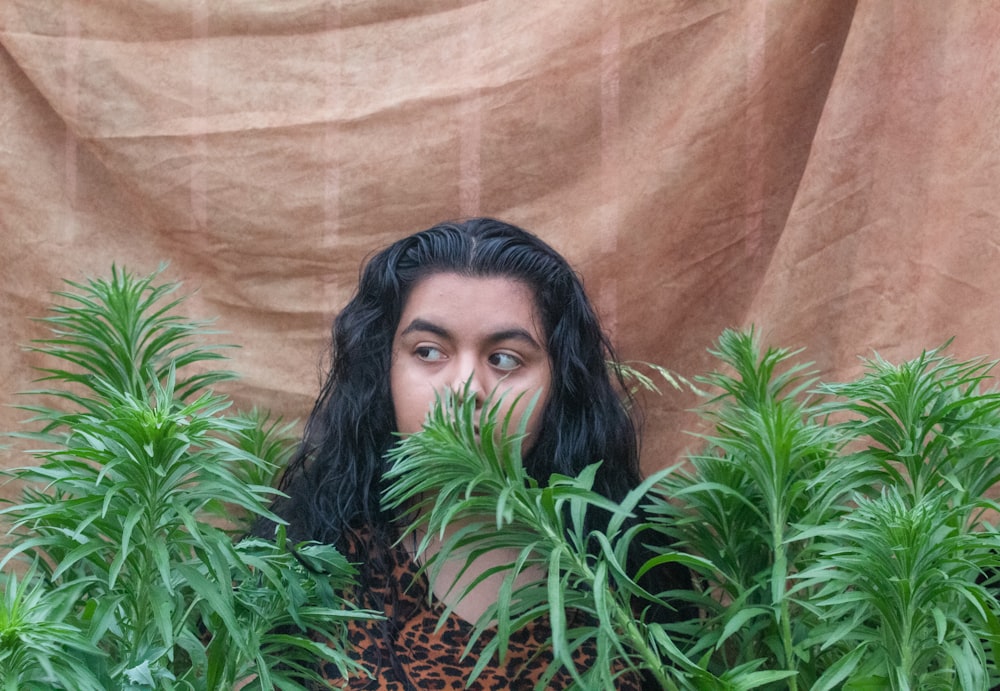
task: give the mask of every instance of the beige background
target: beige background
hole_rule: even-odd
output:
[[[215,316],[232,341],[243,345],[231,365],[244,376],[233,392],[240,406],[262,405],[289,417],[304,417],[317,390],[330,319],[353,290],[360,260],[387,242],[445,218],[491,214],[530,228],[564,252],[579,269],[624,357],[657,362],[690,377],[710,366],[705,350],[724,327],[755,323],[770,343],[805,348],[826,377],[850,376],[873,349],[897,360],[956,336],[953,353],[963,356],[1000,354],[996,309],[1000,282],[1000,2],[720,0],[491,0],[328,0],[1,0],[0,8],[0,401],[30,386],[35,359],[20,347],[44,331],[28,317],[42,315],[61,279],[104,275],[113,262],[144,273],[169,260],[168,278],[183,280],[193,316]],[[691,397],[672,393],[648,402],[645,466],[651,469],[672,461],[687,442]],[[23,414],[5,407],[0,428],[13,429]],[[7,451],[0,464],[23,464],[26,457]]]

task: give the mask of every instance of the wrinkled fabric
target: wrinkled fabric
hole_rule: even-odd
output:
[[[663,0],[495,1],[312,0],[217,2],[198,0],[5,0],[0,5],[0,300],[0,394],[6,403],[20,402],[41,359],[21,347],[46,331],[30,318],[42,315],[62,280],[107,275],[113,263],[144,274],[169,261],[164,275],[194,294],[184,308],[192,317],[215,317],[227,340],[242,345],[230,364],[243,378],[229,389],[240,407],[262,406],[289,418],[304,418],[319,387],[331,320],[353,291],[361,260],[388,242],[444,219],[487,214],[523,225],[559,248],[577,267],[624,359],[656,362],[690,378],[713,366],[706,350],[725,327],[755,325],[767,343],[805,349],[825,378],[857,375],[862,354],[904,359],[954,337],[953,354],[997,356],[1000,238],[1000,4],[977,2],[913,3],[908,0]],[[688,445],[695,395],[667,390],[646,400],[644,465],[648,471],[673,462]],[[5,406],[0,428],[13,429],[25,414]],[[0,465],[21,465],[26,458],[7,451]]]

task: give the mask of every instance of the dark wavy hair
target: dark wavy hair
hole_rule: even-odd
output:
[[[357,293],[334,320],[330,372],[306,425],[303,443],[280,485],[290,497],[278,505],[278,513],[289,521],[289,538],[327,542],[345,550],[357,530],[370,534],[376,548],[388,548],[394,536],[393,516],[379,505],[386,453],[395,440],[395,422],[389,380],[393,338],[406,301],[415,284],[430,274],[451,273],[473,277],[504,277],[522,281],[531,288],[542,323],[552,374],[551,392],[541,418],[540,433],[525,458],[526,471],[543,484],[551,474],[577,475],[586,465],[602,460],[594,488],[608,498],[619,500],[640,481],[636,428],[625,400],[627,390],[607,366],[615,355],[576,273],[563,257],[536,236],[508,223],[484,217],[461,222],[440,224],[400,240],[372,257],[362,271]]]
[[[276,504],[274,511],[288,521],[288,537],[294,541],[313,540],[333,544],[359,565],[357,604],[397,614],[403,586],[394,579],[392,548],[399,534],[393,513],[380,506],[386,453],[397,439],[389,376],[394,336],[408,296],[419,281],[432,274],[451,273],[473,277],[503,277],[522,281],[530,287],[541,319],[551,370],[551,384],[539,431],[523,462],[526,469],[541,485],[554,473],[573,476],[595,461],[602,460],[593,489],[613,500],[620,500],[641,481],[638,459],[638,439],[629,392],[616,368],[609,367],[616,357],[576,273],[563,257],[536,236],[507,223],[484,217],[461,222],[443,223],[400,240],[372,257],[361,273],[357,293],[334,320],[330,372],[306,424],[304,439],[279,485],[288,496]],[[648,573],[642,583],[654,592],[691,585],[688,573],[679,567],[670,566]],[[401,622],[392,617],[380,621],[378,636],[391,642]],[[638,545],[630,558],[632,570],[652,553]],[[390,643],[388,665],[406,679]],[[657,608],[659,619],[677,619],[677,613]],[[593,529],[603,518],[595,512],[589,518]]]

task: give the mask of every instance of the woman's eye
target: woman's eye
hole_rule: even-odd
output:
[[[490,365],[498,369],[505,371],[511,371],[523,365],[520,359],[508,353],[500,352],[492,354],[489,358]]]
[[[421,346],[416,348],[414,352],[418,359],[428,362],[437,362],[443,359],[443,354],[439,349],[429,346]]]

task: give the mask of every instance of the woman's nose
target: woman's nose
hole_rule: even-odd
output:
[[[451,387],[455,391],[459,393],[465,392],[467,387],[468,395],[474,398],[476,402],[481,404],[485,397],[485,388],[479,372],[474,363],[460,364],[456,371]]]

